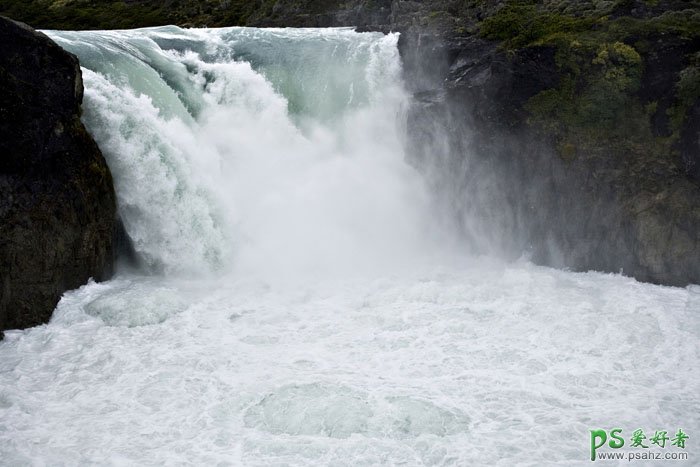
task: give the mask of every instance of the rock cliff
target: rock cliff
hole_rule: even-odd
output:
[[[81,286],[90,278],[101,279],[110,275],[114,259],[114,240],[117,228],[115,198],[110,171],[99,149],[80,121],[80,109],[83,93],[80,67],[76,58],[62,49],[47,37],[25,25],[0,17],[0,163],[0,330],[34,326],[48,321],[63,291]]]
[[[471,25],[451,16],[432,26],[408,25],[402,43],[408,81],[417,99],[410,115],[414,163],[426,169],[474,249],[515,257],[524,253],[537,263],[576,270],[618,271],[645,281],[671,285],[700,284],[700,179],[697,172],[700,153],[698,110],[700,106],[700,12],[694,2],[518,2],[500,2],[491,12],[481,8],[481,20]]]

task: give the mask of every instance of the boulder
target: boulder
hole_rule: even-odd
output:
[[[0,330],[32,327],[48,321],[63,292],[86,283],[90,277],[99,280],[110,277],[113,267],[117,226],[115,195],[110,171],[101,152],[81,122],[80,117],[83,88],[80,66],[76,57],[62,49],[46,36],[24,24],[0,17],[0,175]]]

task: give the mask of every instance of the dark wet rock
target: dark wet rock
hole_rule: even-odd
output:
[[[700,183],[700,99],[696,99],[688,112],[687,120],[680,133],[679,149],[682,159],[684,167],[690,177]]]
[[[413,163],[424,170],[475,251],[493,253],[517,259],[523,253],[539,264],[581,271],[593,270],[623,273],[643,281],[679,286],[700,282],[700,189],[697,169],[700,146],[700,103],[692,105],[678,130],[669,117],[681,106],[676,92],[681,71],[690,66],[688,57],[698,50],[698,42],[676,37],[649,39],[642,54],[645,66],[637,92],[629,97],[629,106],[653,109],[634,118],[616,117],[615,125],[631,120],[630,127],[608,128],[610,124],[569,125],[561,132],[557,127],[556,114],[542,116],[536,125],[529,103],[544,91],[556,89],[567,76],[557,64],[557,48],[547,44],[510,49],[480,38],[431,35],[429,40],[419,34],[402,38],[402,55],[407,58],[406,76],[416,98],[409,115],[409,149]],[[442,65],[430,61],[445,60]]]
[[[80,67],[76,58],[62,49],[47,37],[23,24],[0,17],[0,163],[0,330],[30,327],[47,322],[63,292],[84,284],[89,278],[104,279],[111,274],[114,258],[114,240],[117,230],[115,199],[111,174],[99,149],[80,121],[80,108],[83,92]]]

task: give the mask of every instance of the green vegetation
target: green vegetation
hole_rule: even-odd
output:
[[[275,6],[278,2],[274,0],[149,0],[123,1],[76,0],[3,0],[0,4],[0,14],[27,23],[36,28],[43,29],[123,29],[172,24],[191,26],[206,26],[213,27],[245,25],[262,20],[274,20],[277,14]],[[285,11],[305,15],[323,13],[339,6],[340,0],[295,0],[284,2]]]
[[[573,127],[595,128],[600,127],[613,129],[620,118],[635,102],[634,94],[640,87],[642,58],[634,48],[620,42],[601,44],[587,67],[583,63],[588,55],[581,45],[575,42],[559,50],[558,62],[567,64],[561,67],[566,71],[560,87],[543,91],[531,99],[526,107],[540,123],[556,131],[562,128]],[[585,84],[582,89],[579,85],[585,78]],[[581,76],[582,69],[586,71],[585,76]]]
[[[49,0],[28,1],[24,0],[4,0],[0,6],[0,14],[7,16],[14,19],[26,22],[35,27],[45,29],[116,29],[133,28],[168,24],[169,15],[165,8],[157,4],[141,3],[128,4],[120,1],[109,2],[89,1],[82,1],[56,2]]]
[[[576,40],[583,42],[621,40],[625,38],[645,37],[663,34],[670,34],[690,38],[700,37],[700,8],[692,8],[664,12],[658,15],[647,18],[634,18],[621,12],[629,1],[625,0],[614,2],[579,2],[580,9],[562,13],[549,2],[511,0],[481,23],[480,32],[483,37],[502,41],[504,46],[511,49],[526,46],[553,43],[563,39]],[[586,4],[590,4],[588,9],[583,8]],[[559,2],[564,4],[577,2]]]
[[[678,136],[679,131],[683,124],[687,112],[691,107],[700,97],[700,52],[696,52],[691,58],[689,66],[684,69],[680,72],[680,77],[676,86],[676,93],[677,99],[676,104],[669,109],[668,113],[671,121],[671,125],[674,132],[674,136]]]
[[[591,58],[587,50],[575,42],[559,49],[557,58],[563,71],[561,82],[557,88],[545,90],[530,99],[526,106],[531,116],[530,122],[555,137],[561,157],[569,161],[582,151],[595,153],[602,150],[608,153],[623,153],[654,148],[668,154],[671,141],[667,138],[653,137],[650,119],[657,109],[656,102],[645,106],[636,94],[640,87],[642,74],[642,57],[634,48],[621,42],[601,44]]]
[[[652,9],[658,2],[644,2],[652,8],[644,15],[633,17],[625,13],[635,2],[629,0],[602,2],[543,2],[511,0],[480,24],[481,37],[501,41],[501,47],[513,54],[529,47],[554,48],[560,81],[556,88],[544,90],[530,99],[526,106],[530,116],[529,122],[554,138],[562,158],[569,160],[585,149],[587,153],[599,151],[626,153],[633,151],[653,151],[673,158],[672,149],[688,110],[700,95],[700,54],[696,54],[690,65],[677,76],[675,102],[663,110],[670,118],[670,137],[655,136],[650,124],[651,118],[659,109],[657,101],[649,103],[639,94],[648,53],[653,50],[653,41],[661,37],[692,41],[700,40],[700,8],[684,8],[694,2],[684,2],[683,9],[658,12]]]
[[[517,48],[568,34],[590,30],[595,24],[598,19],[590,17],[577,17],[557,14],[539,10],[537,6],[533,4],[509,3],[494,15],[484,20],[481,25],[481,35],[487,38],[502,41],[507,48]]]

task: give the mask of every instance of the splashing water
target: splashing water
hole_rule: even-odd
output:
[[[298,276],[312,272],[323,276],[390,265],[430,249],[438,241],[428,222],[428,196],[419,175],[403,162],[400,135],[406,97],[401,87],[396,35],[357,34],[350,30],[305,31],[233,29],[186,32],[173,27],[135,32],[55,33],[59,43],[79,56],[85,68],[85,122],[104,151],[115,176],[120,212],[137,250],[149,265],[166,273],[234,270],[246,274]]]
[[[62,297],[50,325],[9,333],[0,346],[0,459],[9,464],[55,464],[378,465],[568,465],[589,463],[590,429],[620,427],[627,431],[682,428],[692,436],[700,434],[700,348],[700,293],[696,285],[684,289],[654,286],[615,275],[568,273],[520,263],[506,265],[484,258],[463,258],[450,234],[433,215],[432,199],[419,173],[403,161],[404,113],[410,98],[403,90],[396,35],[359,34],[347,29],[247,29],[185,30],[167,27],[128,31],[96,32],[48,32],[53,39],[80,58],[85,86],[84,121],[104,153],[114,174],[120,214],[147,271],[125,272],[107,283],[91,283]]]

